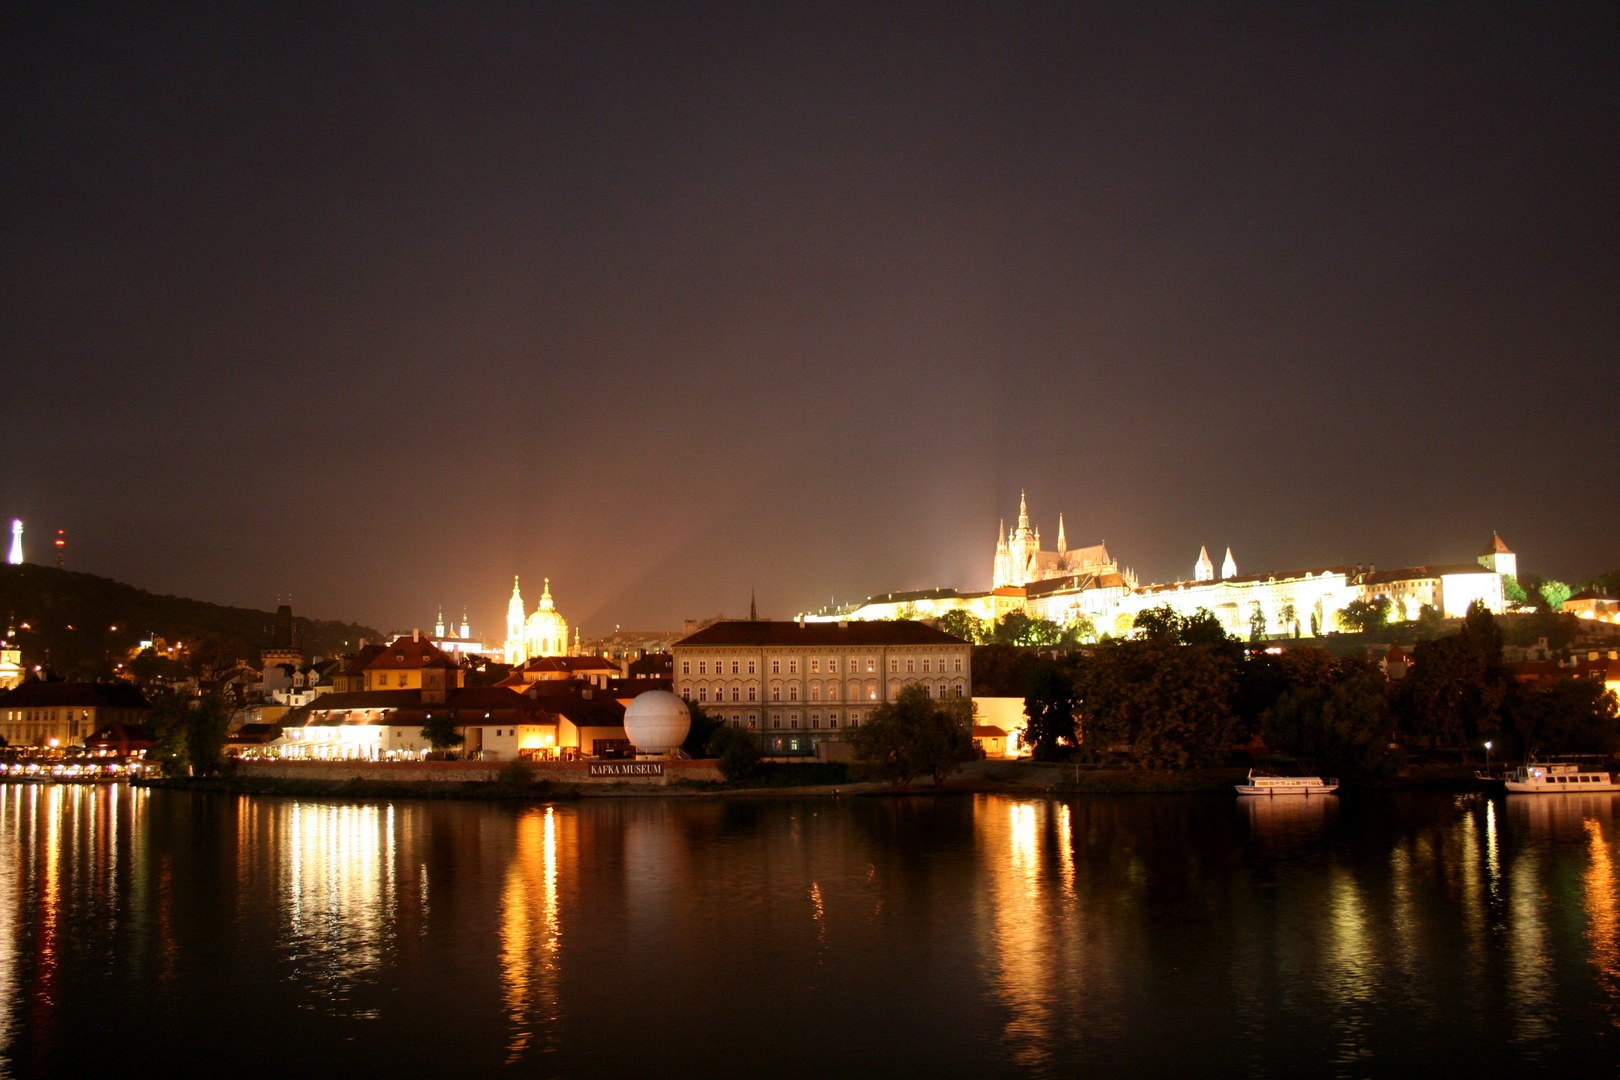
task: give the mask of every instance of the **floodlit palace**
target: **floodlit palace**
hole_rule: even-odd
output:
[[[960,609],[991,622],[1015,611],[1066,626],[1088,620],[1096,634],[1127,635],[1140,611],[1166,605],[1187,617],[1203,609],[1212,613],[1229,633],[1242,637],[1308,637],[1339,630],[1339,615],[1352,601],[1388,600],[1390,621],[1415,620],[1426,605],[1445,617],[1461,617],[1476,600],[1497,614],[1505,610],[1503,577],[1516,574],[1516,557],[1495,533],[1475,563],[1419,566],[1381,571],[1372,566],[1335,565],[1261,574],[1241,574],[1229,548],[1218,570],[1205,548],[1200,550],[1189,579],[1161,584],[1141,584],[1133,571],[1116,563],[1104,544],[1069,549],[1060,515],[1055,550],[1042,550],[1039,527],[1033,527],[1022,495],[1016,527],[999,529],[989,591],[964,593],[951,589],[885,594],[857,604],[805,614],[805,621],[935,618]]]

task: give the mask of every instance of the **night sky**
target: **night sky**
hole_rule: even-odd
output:
[[[644,4],[43,5],[4,16],[0,292],[4,444],[0,514],[24,517],[37,562],[56,528],[69,530],[68,566],[199,599],[263,607],[290,593],[299,612],[404,629],[468,607],[476,632],[497,639],[514,572],[532,605],[549,574],[562,612],[589,632],[679,627],[682,617],[746,612],[751,585],[770,616],[892,589],[988,587],[996,526],[1025,489],[1049,547],[1062,510],[1072,545],[1102,541],[1146,581],[1186,578],[1202,543],[1250,573],[1356,561],[1388,566],[1472,560],[1497,528],[1529,571],[1577,581],[1619,567],[1620,4],[1507,6],[1445,5]]]

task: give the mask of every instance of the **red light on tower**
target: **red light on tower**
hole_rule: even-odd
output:
[[[63,567],[66,541],[65,536],[65,530],[58,529],[54,543],[56,551],[56,560],[59,569]]]

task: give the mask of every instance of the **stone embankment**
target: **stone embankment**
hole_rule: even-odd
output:
[[[391,784],[414,783],[494,783],[501,779],[501,773],[510,763],[473,761],[438,761],[260,760],[246,759],[236,762],[236,777],[244,779],[307,780],[355,780]],[[660,786],[685,782],[717,782],[723,779],[715,760],[669,760],[656,762],[611,762],[563,761],[531,762],[532,777],[535,782],[558,784],[630,784]],[[611,775],[592,775],[606,766],[615,769]],[[640,772],[631,766],[656,765],[657,769]]]

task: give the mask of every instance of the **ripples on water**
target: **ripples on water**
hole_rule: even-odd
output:
[[[0,785],[0,1073],[24,1077],[134,1061],[407,1076],[447,1070],[528,1075],[1067,1075],[1101,1069],[1124,1075],[1345,1076],[1615,1068],[1620,1051],[1620,882],[1614,795],[1508,798],[1435,795],[1270,800],[1140,796],[1037,800],[996,797],[743,801],[630,799],[519,807],[439,802],[358,803],[222,797],[85,786]]]

